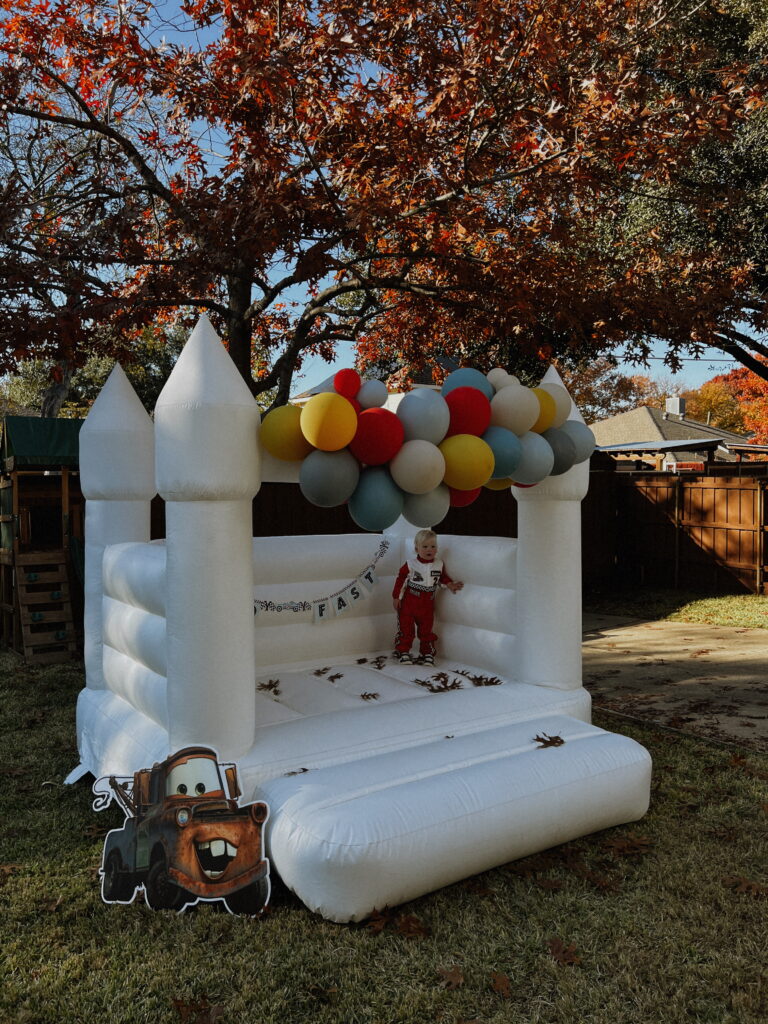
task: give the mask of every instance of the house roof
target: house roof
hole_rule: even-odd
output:
[[[728,444],[748,445],[748,440],[743,435],[694,420],[650,406],[645,406],[590,424],[599,447],[614,454],[637,452],[666,452],[675,460],[686,461],[686,457],[701,449],[701,445],[694,443],[708,441],[714,443],[703,447],[719,448],[717,457],[722,461],[735,461],[736,456],[728,450]]]
[[[744,435],[665,412],[658,408],[643,406],[590,424],[598,445],[603,446],[655,441],[705,440],[712,439],[737,443],[746,443],[747,439]]]

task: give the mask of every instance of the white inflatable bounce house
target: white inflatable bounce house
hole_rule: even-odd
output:
[[[81,764],[69,777],[128,775],[192,744],[213,747],[222,760],[238,762],[244,802],[263,800],[271,806],[266,844],[272,867],[309,908],[336,922],[353,921],[492,867],[592,832],[638,819],[649,807],[651,758],[636,742],[590,725],[590,699],[581,682],[580,504],[588,486],[588,461],[530,488],[513,488],[519,507],[518,539],[440,536],[440,555],[463,591],[438,596],[439,653],[436,667],[401,664],[391,656],[395,622],[391,593],[397,570],[413,550],[414,527],[400,519],[386,534],[252,538],[252,501],[263,479],[297,479],[295,469],[259,453],[260,410],[205,317],[187,343],[150,419],[120,368],[116,367],[81,430],[81,482],[86,505],[85,686],[78,699],[77,728]],[[166,540],[150,541],[150,501],[158,492],[166,501]],[[350,599],[344,614],[319,622],[314,600],[342,592]]]

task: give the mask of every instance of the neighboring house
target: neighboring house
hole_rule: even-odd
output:
[[[620,459],[641,458],[660,469],[703,468],[703,463],[712,459],[719,462],[737,462],[741,459],[740,451],[752,449],[747,436],[686,418],[684,398],[668,399],[664,410],[653,407],[645,406],[590,424],[599,448]],[[754,451],[764,451],[764,446],[754,446]],[[685,447],[686,440],[691,442],[691,447]],[[664,442],[669,442],[669,448],[665,448]]]

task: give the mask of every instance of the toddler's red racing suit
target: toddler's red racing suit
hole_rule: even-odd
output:
[[[415,556],[401,566],[393,590],[393,599],[402,599],[398,615],[398,630],[395,640],[395,649],[398,654],[409,652],[416,632],[418,633],[420,655],[434,655],[437,637],[433,631],[434,609],[434,600],[438,587],[453,582],[447,573],[441,560],[436,559],[432,562],[425,562]]]

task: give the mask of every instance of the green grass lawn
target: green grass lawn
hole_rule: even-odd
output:
[[[617,615],[652,620],[664,620],[746,628],[768,628],[768,596],[748,594],[703,597],[699,594],[668,589],[609,590],[605,591],[594,588],[584,590],[584,610],[588,612]]]
[[[365,925],[341,926],[324,922],[279,888],[270,912],[261,919],[235,918],[211,904],[182,914],[149,911],[142,902],[109,908],[101,902],[98,874],[104,831],[122,823],[118,812],[93,813],[89,785],[63,786],[63,778],[78,762],[74,739],[74,705],[82,679],[79,665],[30,670],[9,655],[0,655],[3,760],[0,794],[0,899],[2,903],[0,1022],[111,1024],[229,1024],[489,1022],[587,1024],[762,1024],[768,1014],[764,977],[768,871],[766,783],[768,760],[596,716],[598,724],[628,733],[648,747],[655,761],[652,809],[644,821],[588,837],[429,895]]]

